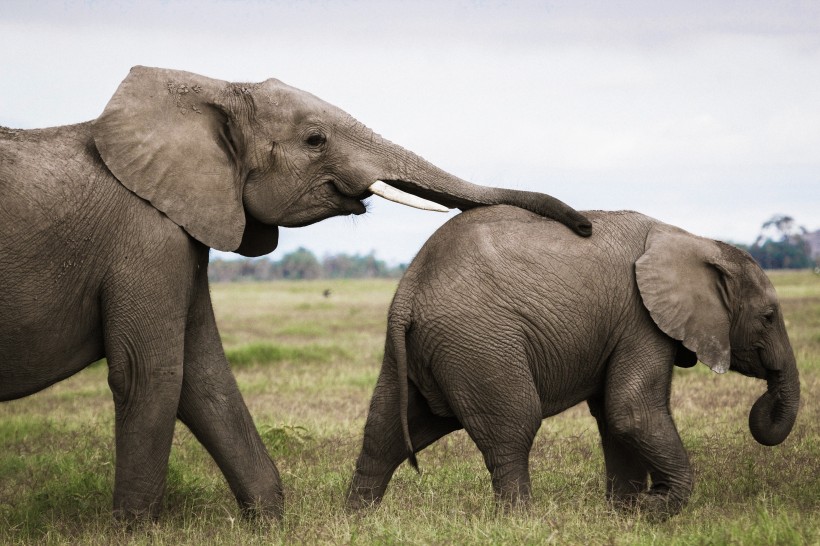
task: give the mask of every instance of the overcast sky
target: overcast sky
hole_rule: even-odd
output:
[[[308,91],[344,109],[381,134],[459,176],[478,183],[547,192],[580,209],[634,209],[707,237],[744,242],[753,242],[762,223],[775,213],[787,213],[811,230],[820,228],[820,2],[814,1],[561,1],[526,2],[485,0],[445,1],[139,1],[3,0],[0,9],[0,125],[28,128],[68,124],[96,118],[130,67],[137,64],[186,70],[229,81],[261,81],[271,76]],[[331,219],[306,228],[282,230],[278,255],[304,245],[317,254],[371,252],[393,263],[408,261],[448,215],[408,209],[374,198],[366,217]]]

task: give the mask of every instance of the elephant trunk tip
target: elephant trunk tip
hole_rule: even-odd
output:
[[[770,378],[770,388],[754,403],[749,414],[749,428],[752,435],[758,443],[768,446],[774,446],[783,442],[789,435],[796,420],[799,403],[799,384],[796,375],[785,380],[778,373],[776,378]]]
[[[584,220],[578,222],[575,227],[575,232],[579,235],[583,237],[590,237],[592,234],[592,223],[584,217]]]
[[[512,196],[525,195],[520,199],[510,199],[509,203],[524,208],[542,216],[556,220],[567,226],[576,234],[583,237],[588,237],[592,235],[593,229],[592,223],[585,215],[557,199],[548,195],[536,194],[539,198],[533,202],[528,200],[529,197],[528,192],[510,192]]]

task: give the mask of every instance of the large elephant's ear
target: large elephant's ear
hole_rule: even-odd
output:
[[[230,83],[185,72],[137,66],[133,68],[112,97],[101,116],[94,122],[93,135],[102,160],[123,185],[164,213],[193,237],[208,246],[225,251],[233,251],[240,245],[245,227],[245,217],[242,203],[241,170],[238,165],[235,139],[230,130],[230,114],[218,104],[218,98],[225,95]]]
[[[650,230],[646,241],[645,252],[635,263],[637,284],[644,304],[657,326],[670,337],[679,340],[703,362],[716,372],[723,373],[729,369],[731,355],[730,336],[729,297],[727,283],[728,273],[717,242],[696,236],[668,225],[657,225]]]

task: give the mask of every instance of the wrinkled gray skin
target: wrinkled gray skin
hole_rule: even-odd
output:
[[[776,294],[767,277],[748,254],[723,243],[701,238],[634,212],[586,212],[593,224],[593,236],[581,241],[560,224],[504,206],[471,210],[452,219],[430,238],[408,269],[391,305],[384,360],[365,426],[363,444],[348,495],[348,508],[357,509],[380,501],[396,466],[447,433],[463,427],[479,448],[491,475],[495,496],[504,505],[526,502],[530,496],[529,451],[541,421],[585,400],[598,423],[606,463],[607,495],[616,505],[635,507],[660,519],[678,512],[686,503],[694,486],[692,469],[670,413],[669,402],[673,365],[693,366],[697,358],[719,373],[729,369],[768,381],[768,388],[750,411],[749,427],[757,442],[775,446],[788,436],[800,403],[798,373]]]
[[[278,226],[303,226],[336,215],[362,214],[370,184],[383,180],[452,207],[466,208],[487,203],[512,203],[560,219],[580,233],[589,234],[587,219],[562,203],[545,195],[475,186],[450,175],[373,133],[344,112],[310,95],[272,79],[258,84],[234,84],[180,71],[135,67],[122,83],[100,117],[92,122],[39,130],[0,130],[0,401],[30,395],[77,372],[96,360],[106,356],[116,415],[115,514],[126,519],[157,515],[162,499],[175,420],[184,422],[214,457],[245,513],[282,516],[283,498],[279,475],[258,435],[225,358],[212,311],[207,282],[208,247],[253,256],[265,254],[277,247]]]

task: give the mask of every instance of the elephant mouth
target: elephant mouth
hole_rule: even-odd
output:
[[[363,201],[368,194],[353,196],[343,193],[332,180],[325,180],[299,196],[296,200],[291,203],[289,210],[296,213],[285,218],[279,218],[272,222],[282,227],[293,228],[304,227],[332,217],[364,214],[368,210]]]
[[[766,371],[760,363],[764,362],[759,350],[749,349],[747,350],[733,350],[732,355],[730,369],[744,376],[760,379],[766,379]]]
[[[334,180],[326,180],[322,187],[322,191],[333,204],[333,208],[337,209],[339,215],[359,215],[364,214],[367,210],[364,200],[368,198],[371,194],[366,191],[357,195],[349,195],[340,190],[338,186]]]

